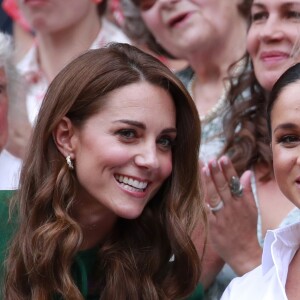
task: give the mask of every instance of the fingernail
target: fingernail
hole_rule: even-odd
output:
[[[208,167],[209,166],[204,166],[202,169],[203,174],[208,177],[210,176],[210,171]]]
[[[213,160],[211,163],[211,164],[213,168],[217,168],[218,165],[216,160]]]
[[[229,163],[229,158],[226,156],[222,156],[221,159],[220,159],[223,165],[228,165]]]

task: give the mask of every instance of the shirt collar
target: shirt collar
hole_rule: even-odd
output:
[[[280,268],[282,261],[282,255],[286,255],[285,256],[287,260],[291,261],[295,253],[300,247],[300,222],[281,228],[273,230],[269,230],[266,235],[264,243],[264,248],[262,258],[262,270],[264,274],[270,270],[274,265]]]

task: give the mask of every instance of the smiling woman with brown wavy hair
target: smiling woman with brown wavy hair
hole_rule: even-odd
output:
[[[51,84],[42,105],[34,131],[29,151],[22,170],[20,189],[13,198],[19,226],[8,251],[5,274],[5,300],[28,299],[186,299],[196,288],[200,275],[199,258],[190,237],[196,222],[202,221],[205,227],[205,211],[198,181],[198,158],[200,127],[197,111],[190,96],[175,75],[154,58],[129,45],[123,44],[113,44],[105,48],[90,51],[76,59],[61,71]],[[1,215],[0,230],[7,224]]]

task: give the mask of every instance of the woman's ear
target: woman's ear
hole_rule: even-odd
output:
[[[74,152],[76,143],[76,139],[75,130],[73,125],[71,121],[68,117],[63,117],[58,124],[54,130],[52,134],[56,145],[58,149],[62,154],[65,158],[66,157],[70,155],[71,159],[74,159]]]

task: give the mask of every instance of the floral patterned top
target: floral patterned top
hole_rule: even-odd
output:
[[[200,159],[205,163],[209,161],[209,160],[217,157],[220,153],[225,143],[225,139],[223,133],[223,118],[224,118],[227,106],[226,103],[226,93],[224,93],[213,108],[209,114],[204,116],[200,116],[201,126],[201,136]],[[178,78],[182,81],[189,91],[190,93],[190,87],[194,77],[194,73],[191,68],[187,68],[177,73]]]
[[[17,64],[17,68],[20,73],[27,82],[28,91],[26,99],[26,103],[29,120],[31,123],[33,125],[40,108],[47,89],[49,85],[49,82],[46,76],[41,69],[38,60],[37,44],[34,44],[32,48],[28,52],[22,60]],[[131,43],[128,37],[115,25],[109,21],[104,18],[102,20],[102,26],[97,37],[89,49],[95,49],[100,48],[111,42]]]

